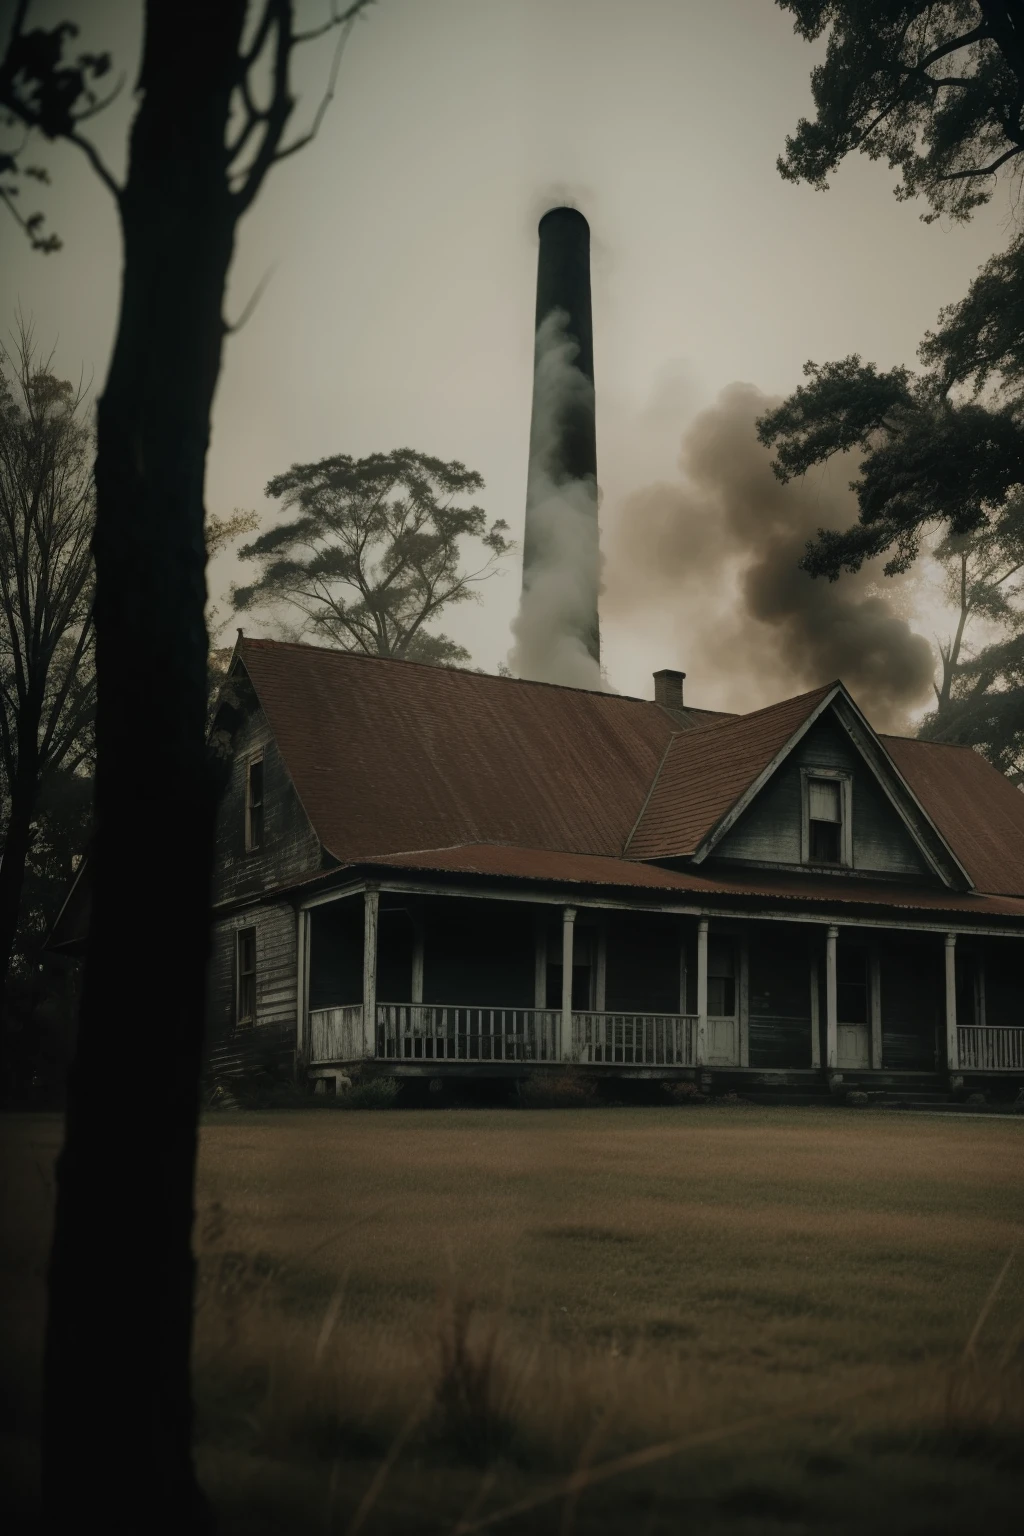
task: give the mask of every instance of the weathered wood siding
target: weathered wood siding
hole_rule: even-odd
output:
[[[841,726],[831,717],[824,717],[815,724],[715,850],[714,859],[800,864],[802,832],[801,767],[836,769],[853,774],[853,868],[859,871],[928,878],[929,870],[905,826]]]
[[[882,1067],[889,1070],[933,1071],[944,1061],[944,960],[942,938],[938,935],[932,940],[901,942],[887,937],[879,943]]]
[[[255,706],[234,735],[230,778],[220,806],[216,830],[214,903],[220,903],[268,891],[284,881],[318,869],[321,863],[321,848],[292,785],[262,710]],[[263,847],[247,852],[245,845],[247,766],[253,754],[262,749],[264,765]]]
[[[780,931],[766,933],[755,930],[750,935],[748,943],[748,993],[749,1065],[753,1068],[810,1068],[812,1064],[811,953],[807,936]]]
[[[290,902],[250,907],[214,923],[209,983],[208,1038],[207,1055],[209,1075],[219,1077],[267,1073],[278,1077],[292,1073],[297,1040],[297,918]],[[236,934],[247,927],[256,929],[256,1017],[254,1023],[235,1024],[236,974]]]

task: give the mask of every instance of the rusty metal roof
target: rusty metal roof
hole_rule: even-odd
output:
[[[300,799],[321,842],[339,861],[419,847],[481,841],[618,856],[636,819],[665,748],[680,727],[680,714],[644,700],[288,643],[242,639],[238,653],[264,709]],[[699,725],[716,716],[691,709],[682,715]]]
[[[835,687],[833,683],[792,699],[675,737],[669,746],[640,819],[624,850],[632,859],[682,858],[695,852],[703,840],[768,766]]]
[[[979,890],[994,894],[1024,894],[1024,794],[973,748],[884,735],[880,739],[915,795],[937,824]]]
[[[984,920],[1012,919],[1024,923],[1024,899],[915,887],[901,882],[824,876],[775,875],[763,870],[708,875],[690,869],[671,869],[626,859],[565,853],[489,844],[471,844],[454,847],[414,851],[359,861],[359,869],[472,877],[632,890],[656,897],[739,897],[772,904],[843,906],[857,909],[886,908],[937,916],[941,914]]]
[[[866,901],[866,881],[762,874],[733,882],[661,869],[640,861],[689,856],[801,728],[835,684],[744,716],[668,710],[644,700],[281,642],[242,639],[236,655],[251,679],[302,803],[324,848],[345,866],[376,859],[461,858],[471,845],[474,861],[492,860],[493,874],[574,880],[563,858],[579,855],[579,880],[604,880],[598,864],[615,864],[615,883],[674,890],[728,890],[824,901]],[[882,745],[979,890],[995,897],[1024,896],[1024,795],[972,750],[885,736]],[[979,912],[978,897],[922,890],[911,893],[916,907]],[[910,905],[907,887],[878,882],[871,901],[890,906]],[[558,854],[560,874],[547,874],[546,857]]]

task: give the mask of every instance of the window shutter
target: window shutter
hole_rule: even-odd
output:
[[[837,823],[841,822],[840,797],[840,785],[836,782],[812,779],[809,783],[809,819],[813,821],[821,821]]]

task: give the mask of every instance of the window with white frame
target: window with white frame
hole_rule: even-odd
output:
[[[247,766],[246,789],[246,805],[245,844],[248,851],[258,850],[263,846],[264,824],[264,763],[262,754],[250,760]]]
[[[802,840],[803,862],[819,866],[846,867],[852,866],[852,829],[851,825],[852,781],[848,774],[808,769],[802,772],[803,796],[803,817]]]
[[[256,928],[238,930],[236,936],[236,1024],[254,1023],[256,1010]]]

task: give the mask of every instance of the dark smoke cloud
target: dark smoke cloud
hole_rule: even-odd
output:
[[[699,415],[684,436],[679,461],[681,481],[653,484],[622,499],[608,535],[603,612],[615,622],[643,623],[645,614],[675,609],[677,635],[686,652],[677,659],[691,674],[695,701],[711,684],[724,707],[750,708],[840,677],[880,729],[905,726],[908,711],[927,700],[934,671],[934,657],[927,639],[913,631],[900,609],[905,603],[906,584],[884,582],[870,568],[832,584],[798,569],[806,541],[821,527],[847,527],[857,515],[849,484],[854,466],[836,465],[825,475],[783,486],[771,473],[769,452],[756,441],[754,421],[776,402],[749,384],[735,383],[724,390],[714,406]]]

